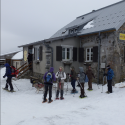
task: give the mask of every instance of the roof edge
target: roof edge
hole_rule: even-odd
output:
[[[104,9],[115,5],[120,3],[125,2],[125,0],[122,0],[122,1],[109,5],[105,7],[99,9],[92,12],[90,12],[86,14],[82,15],[78,17],[76,17],[76,19],[87,15],[98,11]]]

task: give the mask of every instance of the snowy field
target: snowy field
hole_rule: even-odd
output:
[[[79,98],[80,92],[78,86],[77,89],[79,93],[74,96],[71,93],[70,95],[71,87],[69,82],[69,90],[66,96],[64,93],[64,100],[60,100],[54,101],[50,104],[46,103],[42,104],[42,99],[43,95],[41,90],[38,94],[35,93],[36,89],[31,85],[30,81],[26,79],[22,79],[17,81],[13,81],[14,85],[13,85],[16,92],[12,93],[10,93],[2,89],[5,86],[6,78],[4,79],[2,78],[3,74],[4,76],[5,68],[1,69],[1,125],[125,125],[125,88],[121,88],[119,87],[125,86],[125,82],[123,83],[116,84],[116,86],[112,88],[114,92],[111,94],[106,94],[105,91],[107,91],[107,87],[106,84],[103,88],[104,92],[102,94],[102,87],[100,84],[100,90],[96,84],[93,84],[93,91],[87,91],[88,86],[86,82],[85,86],[85,90],[86,94],[89,97],[82,99]],[[55,97],[55,92],[53,89],[53,100]],[[19,92],[16,88],[15,85],[19,88]],[[66,87],[65,85],[65,89],[66,91]]]

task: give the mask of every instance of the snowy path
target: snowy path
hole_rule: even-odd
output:
[[[14,85],[14,87],[17,92],[13,93],[5,92],[2,88],[5,84],[5,79],[2,79],[1,84],[1,125],[125,125],[125,88],[119,88],[119,84],[116,85],[116,88],[113,88],[114,92],[114,93],[110,94],[106,94],[105,91],[107,90],[107,86],[105,84],[104,89],[104,93],[101,93],[102,89],[100,84],[100,89],[98,89],[97,85],[93,83],[93,91],[88,91],[86,90],[88,87],[86,83],[85,88],[86,93],[88,97],[84,99],[79,99],[79,93],[74,96],[70,94],[71,86],[70,87],[68,92],[66,96],[64,94],[65,100],[59,100],[52,102],[54,103],[48,104],[49,103],[42,104],[42,91],[40,91],[38,95],[34,92],[37,91],[31,85],[29,81],[25,79],[14,82],[14,84],[19,88],[19,92]],[[125,81],[124,83],[120,83],[120,87],[121,86],[125,85]],[[54,90],[53,93],[53,100],[55,96]],[[78,87],[77,90],[80,92]]]

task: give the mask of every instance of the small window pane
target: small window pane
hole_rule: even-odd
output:
[[[87,49],[87,52],[89,52],[89,49]]]
[[[63,51],[62,54],[62,59],[65,59],[65,51]]]
[[[37,48],[37,59],[39,59],[39,48]]]
[[[67,59],[70,59],[70,50],[71,49],[67,48]]]
[[[93,48],[91,48],[91,52],[93,52]]]

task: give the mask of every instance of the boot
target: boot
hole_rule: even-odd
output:
[[[59,94],[59,90],[57,90],[56,95],[56,99],[60,99],[58,98]]]
[[[64,99],[63,94],[63,90],[61,90],[61,95],[60,99],[63,100]]]
[[[47,99],[43,100],[42,104],[43,103],[47,102]]]

